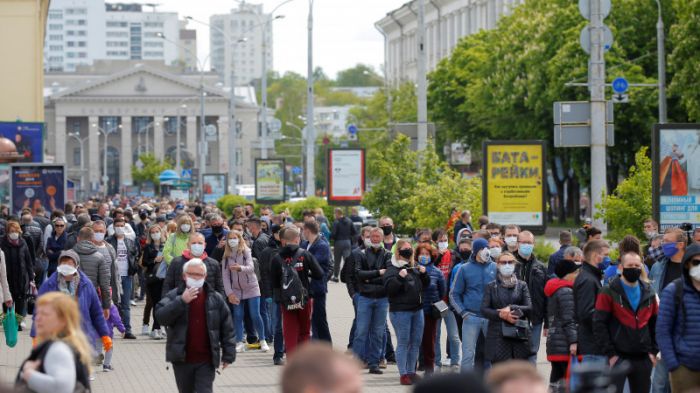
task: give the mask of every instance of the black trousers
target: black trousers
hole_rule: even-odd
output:
[[[613,380],[618,393],[622,393],[624,391],[625,381],[629,381],[630,392],[649,392],[651,385],[651,377],[653,366],[651,361],[648,356],[641,356],[639,357],[621,357],[616,364],[615,367],[624,361],[628,362],[630,366],[627,373]]]
[[[179,393],[213,393],[213,383],[215,376],[215,369],[211,363],[173,363],[173,368],[175,376],[177,388]]]

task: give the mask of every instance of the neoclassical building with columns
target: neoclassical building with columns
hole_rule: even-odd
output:
[[[140,63],[128,63],[120,66],[74,73],[47,73],[45,82],[46,154],[54,157],[54,162],[66,164],[69,178],[76,183],[76,189],[89,193],[98,192],[102,183],[105,153],[109,193],[116,193],[124,186],[133,185],[132,168],[141,153],[150,152],[160,159],[176,157],[177,125],[179,116],[181,156],[184,169],[198,168],[197,146],[200,141],[200,84],[205,88],[205,138],[208,150],[204,173],[228,173],[228,160],[235,159],[237,171],[236,184],[252,184],[254,180],[254,162],[260,155],[260,143],[258,133],[258,108],[253,87],[236,88],[235,118],[238,125],[234,152],[229,147],[229,131],[228,118],[229,92],[222,89],[215,74],[177,73],[167,67]],[[105,133],[108,145],[105,151]]]

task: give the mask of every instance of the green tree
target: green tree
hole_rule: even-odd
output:
[[[673,10],[678,14],[678,23],[671,27],[671,42],[674,48],[669,59],[669,63],[671,70],[676,72],[670,85],[670,93],[679,97],[689,119],[696,122],[700,120],[700,81],[700,35],[700,0],[678,0],[673,2]],[[675,121],[683,121],[683,118],[676,118]]]
[[[166,160],[165,161],[161,161],[156,158],[154,154],[150,153],[146,153],[139,156],[139,159],[143,165],[141,170],[136,165],[132,165],[131,169],[132,177],[135,182],[140,184],[149,181],[153,183],[157,186],[159,185],[159,175],[165,170],[173,168],[172,163]]]
[[[338,72],[335,84],[338,86],[349,87],[383,86],[383,78],[371,66],[363,64],[357,64],[356,66],[348,69],[342,70]]]
[[[636,153],[635,165],[630,168],[627,178],[620,183],[613,193],[603,198],[602,204],[598,206],[600,210],[596,217],[601,218],[609,225],[608,237],[614,241],[620,241],[625,235],[633,234],[640,238],[644,239],[643,226],[643,221],[651,216],[652,202],[652,174],[651,161],[647,156],[647,148],[643,147]]]

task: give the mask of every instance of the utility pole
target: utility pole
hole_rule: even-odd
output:
[[[665,43],[664,23],[663,22],[661,0],[656,0],[658,8],[657,35],[657,45],[658,67],[658,87],[659,91],[658,96],[659,103],[658,104],[659,108],[658,109],[659,123],[663,124],[667,122],[666,82]]]
[[[268,159],[267,142],[268,134],[267,119],[267,64],[266,66],[267,58],[267,28],[271,21],[268,16],[265,16],[266,23],[262,26],[262,68],[261,91],[261,95],[262,103],[260,119],[261,133],[261,159]]]
[[[206,160],[207,148],[205,132],[205,91],[203,83],[203,79],[200,85],[200,134],[199,165],[198,180],[197,195],[202,196],[203,174],[206,169]]]
[[[230,66],[231,70],[230,76],[231,80],[230,87],[229,112],[228,137],[229,160],[228,163],[228,174],[230,189],[229,194],[236,194],[237,172],[237,163],[236,161],[237,157],[236,148],[237,128],[235,112],[235,64],[232,62]],[[232,47],[230,51],[233,59],[233,53],[234,47]]]
[[[308,38],[307,69],[307,100],[306,131],[307,141],[306,146],[307,150],[306,189],[307,198],[315,196],[315,145],[316,133],[314,123],[314,89],[313,66],[313,4],[314,0],[309,0],[308,27]]]
[[[417,107],[417,150],[421,151],[427,148],[428,125],[427,112],[427,99],[426,62],[425,39],[425,0],[418,0],[418,24],[416,37],[418,46],[417,51]]]
[[[602,196],[607,193],[606,187],[607,171],[606,140],[606,109],[605,92],[606,68],[604,56],[605,51],[604,44],[604,32],[602,4],[602,0],[590,0],[590,23],[591,47],[589,63],[589,83],[591,107],[591,200],[594,225],[602,231],[606,232],[606,224],[601,218],[595,218],[598,211],[597,205],[602,202]]]

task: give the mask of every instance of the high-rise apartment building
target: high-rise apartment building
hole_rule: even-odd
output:
[[[50,5],[45,42],[45,71],[74,71],[78,65],[90,65],[95,60],[161,60],[170,65],[177,61],[179,54],[176,45],[160,37],[161,34],[173,42],[179,42],[179,27],[177,13],[143,9],[144,5],[131,3],[106,3],[102,0],[53,0]]]
[[[238,8],[233,9],[227,14],[211,15],[210,20],[210,41],[212,69],[218,73],[227,86],[231,86],[230,77],[233,66],[235,78],[234,84],[240,86],[261,78],[263,71],[263,51],[265,55],[266,70],[271,70],[273,66],[272,35],[272,22],[270,14],[264,14],[262,4],[252,4],[241,2]]]
[[[183,67],[184,71],[191,72],[196,71],[198,66],[197,61],[197,31],[193,29],[187,29],[188,20],[180,20],[179,35],[178,57],[179,65]]]

